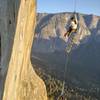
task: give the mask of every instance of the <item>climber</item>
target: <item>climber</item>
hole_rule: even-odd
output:
[[[70,20],[70,24],[68,29],[66,33],[65,32],[64,36],[65,38],[67,34],[68,38],[72,32],[77,32],[78,24],[78,22],[75,14],[74,16],[72,16]]]

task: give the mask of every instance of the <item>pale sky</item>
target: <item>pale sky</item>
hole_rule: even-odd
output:
[[[65,12],[73,12],[74,10],[74,4],[75,0],[37,0],[37,12],[43,12],[50,13]],[[76,11],[79,12],[86,14],[91,14],[100,15],[100,0],[76,0]]]

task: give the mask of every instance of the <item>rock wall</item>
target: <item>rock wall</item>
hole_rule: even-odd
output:
[[[70,59],[68,63],[69,76],[66,72],[66,76],[68,75],[69,78],[71,83],[79,87],[92,88],[100,88],[100,76],[99,78],[100,70],[100,46],[100,16],[92,15],[93,14],[89,15],[81,14],[80,13],[76,16],[78,16],[78,19],[81,26],[81,31],[82,37],[80,41],[79,40],[79,45],[75,46],[71,52],[69,59]],[[54,76],[59,79],[63,79],[63,73],[65,65],[67,59],[65,56],[65,49],[67,46],[67,36],[65,39],[63,35],[64,35],[65,27],[69,18],[71,17],[72,13],[65,13],[49,14],[39,13],[37,18],[38,24],[37,22],[36,34],[36,38],[33,44],[33,48],[32,59],[36,59],[32,62],[35,63],[46,72],[46,73],[51,75]],[[43,66],[44,64],[45,66],[45,67]],[[87,33],[89,32],[90,34]],[[77,36],[78,32],[76,35]],[[77,40],[79,39],[78,37]],[[67,76],[66,79],[67,81]]]
[[[36,74],[33,69],[30,61],[30,57],[31,47],[33,39],[34,34],[33,31],[35,29],[36,17],[36,1],[34,0],[0,0],[0,26],[1,44],[1,49],[2,47],[1,53],[2,51],[1,60],[1,67],[2,69],[0,73],[0,87],[2,91],[0,91],[0,96],[2,96],[3,86],[3,84],[4,86],[4,91],[2,100],[47,100],[46,88],[43,82]],[[6,71],[7,73],[6,81],[5,79]],[[5,86],[4,84],[4,80],[5,82]]]
[[[38,13],[37,16],[37,24],[36,31],[35,40],[33,44],[33,51],[38,52],[49,53],[47,52],[61,51],[65,50],[67,42],[67,38],[64,38],[64,33],[65,33],[67,29],[67,28],[65,27],[69,25],[69,21],[70,17],[74,14],[73,13],[69,13],[66,12],[62,13],[57,13],[53,14],[43,13]],[[88,43],[87,39],[88,41],[91,38],[95,37],[96,41],[100,41],[100,27],[99,29],[100,25],[100,16],[92,15],[93,14],[89,15],[83,14],[78,13],[77,16],[79,23],[79,29],[78,33],[80,33],[76,35],[75,39],[78,44]],[[79,38],[80,36],[80,40]]]

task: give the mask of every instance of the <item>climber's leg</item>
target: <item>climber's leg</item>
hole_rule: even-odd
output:
[[[66,38],[66,35],[69,37],[72,31],[72,28],[70,26],[68,30],[64,35]]]
[[[69,29],[67,33],[68,38],[72,32],[72,28],[70,26]]]

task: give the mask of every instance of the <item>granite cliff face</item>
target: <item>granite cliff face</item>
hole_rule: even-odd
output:
[[[35,39],[36,37],[35,42],[33,47],[34,49],[32,50],[40,52],[54,52],[55,50],[60,51],[64,50],[66,46],[67,39],[63,38],[65,37],[63,36],[66,31],[66,26],[68,23],[69,19],[72,15],[72,13],[61,13],[53,14],[49,14],[43,13],[45,14],[40,13],[38,14],[37,15],[37,25]],[[100,42],[100,17],[98,16],[93,15],[77,14],[77,17],[79,21],[79,24],[80,30],[79,30],[81,35],[79,41],[79,37],[77,34],[76,38],[78,39],[79,44],[84,44],[84,43],[88,44],[91,39],[95,39],[98,42]]]
[[[82,34],[80,39],[77,37],[79,44],[72,50],[69,63],[70,76],[69,79],[70,79],[72,83],[76,84],[77,86],[90,87],[100,87],[100,76],[100,60],[99,62],[100,56],[100,17],[98,16],[93,15],[77,14],[81,30],[80,34],[81,33]],[[35,39],[33,45],[33,55],[36,55],[32,57],[41,61],[39,62],[37,62],[37,64],[41,62],[46,65],[46,67],[44,67],[42,66],[45,71],[46,69],[46,72],[51,74],[61,79],[63,78],[63,74],[65,63],[67,59],[66,57],[65,59],[65,51],[64,51],[67,45],[67,38],[63,38],[65,37],[63,36],[66,30],[65,27],[68,20],[72,14],[73,13],[58,13],[56,14],[38,14],[37,17],[37,22],[38,20],[36,31]],[[50,71],[48,70],[49,68],[50,70]]]
[[[47,100],[46,89],[44,83],[36,74],[31,64],[30,57],[31,47],[34,35],[34,33],[36,22],[36,1],[34,0],[0,0],[0,26],[1,44],[1,48],[2,48],[1,52],[2,52],[1,58],[1,62],[0,83],[0,100],[1,100],[1,95],[3,94],[3,96],[2,100],[43,100]],[[6,81],[5,78],[5,76],[7,72]],[[4,79],[5,81],[5,85],[4,83]],[[4,86],[4,88],[3,90],[3,84]],[[2,93],[3,91],[4,90],[4,92],[5,93]]]

